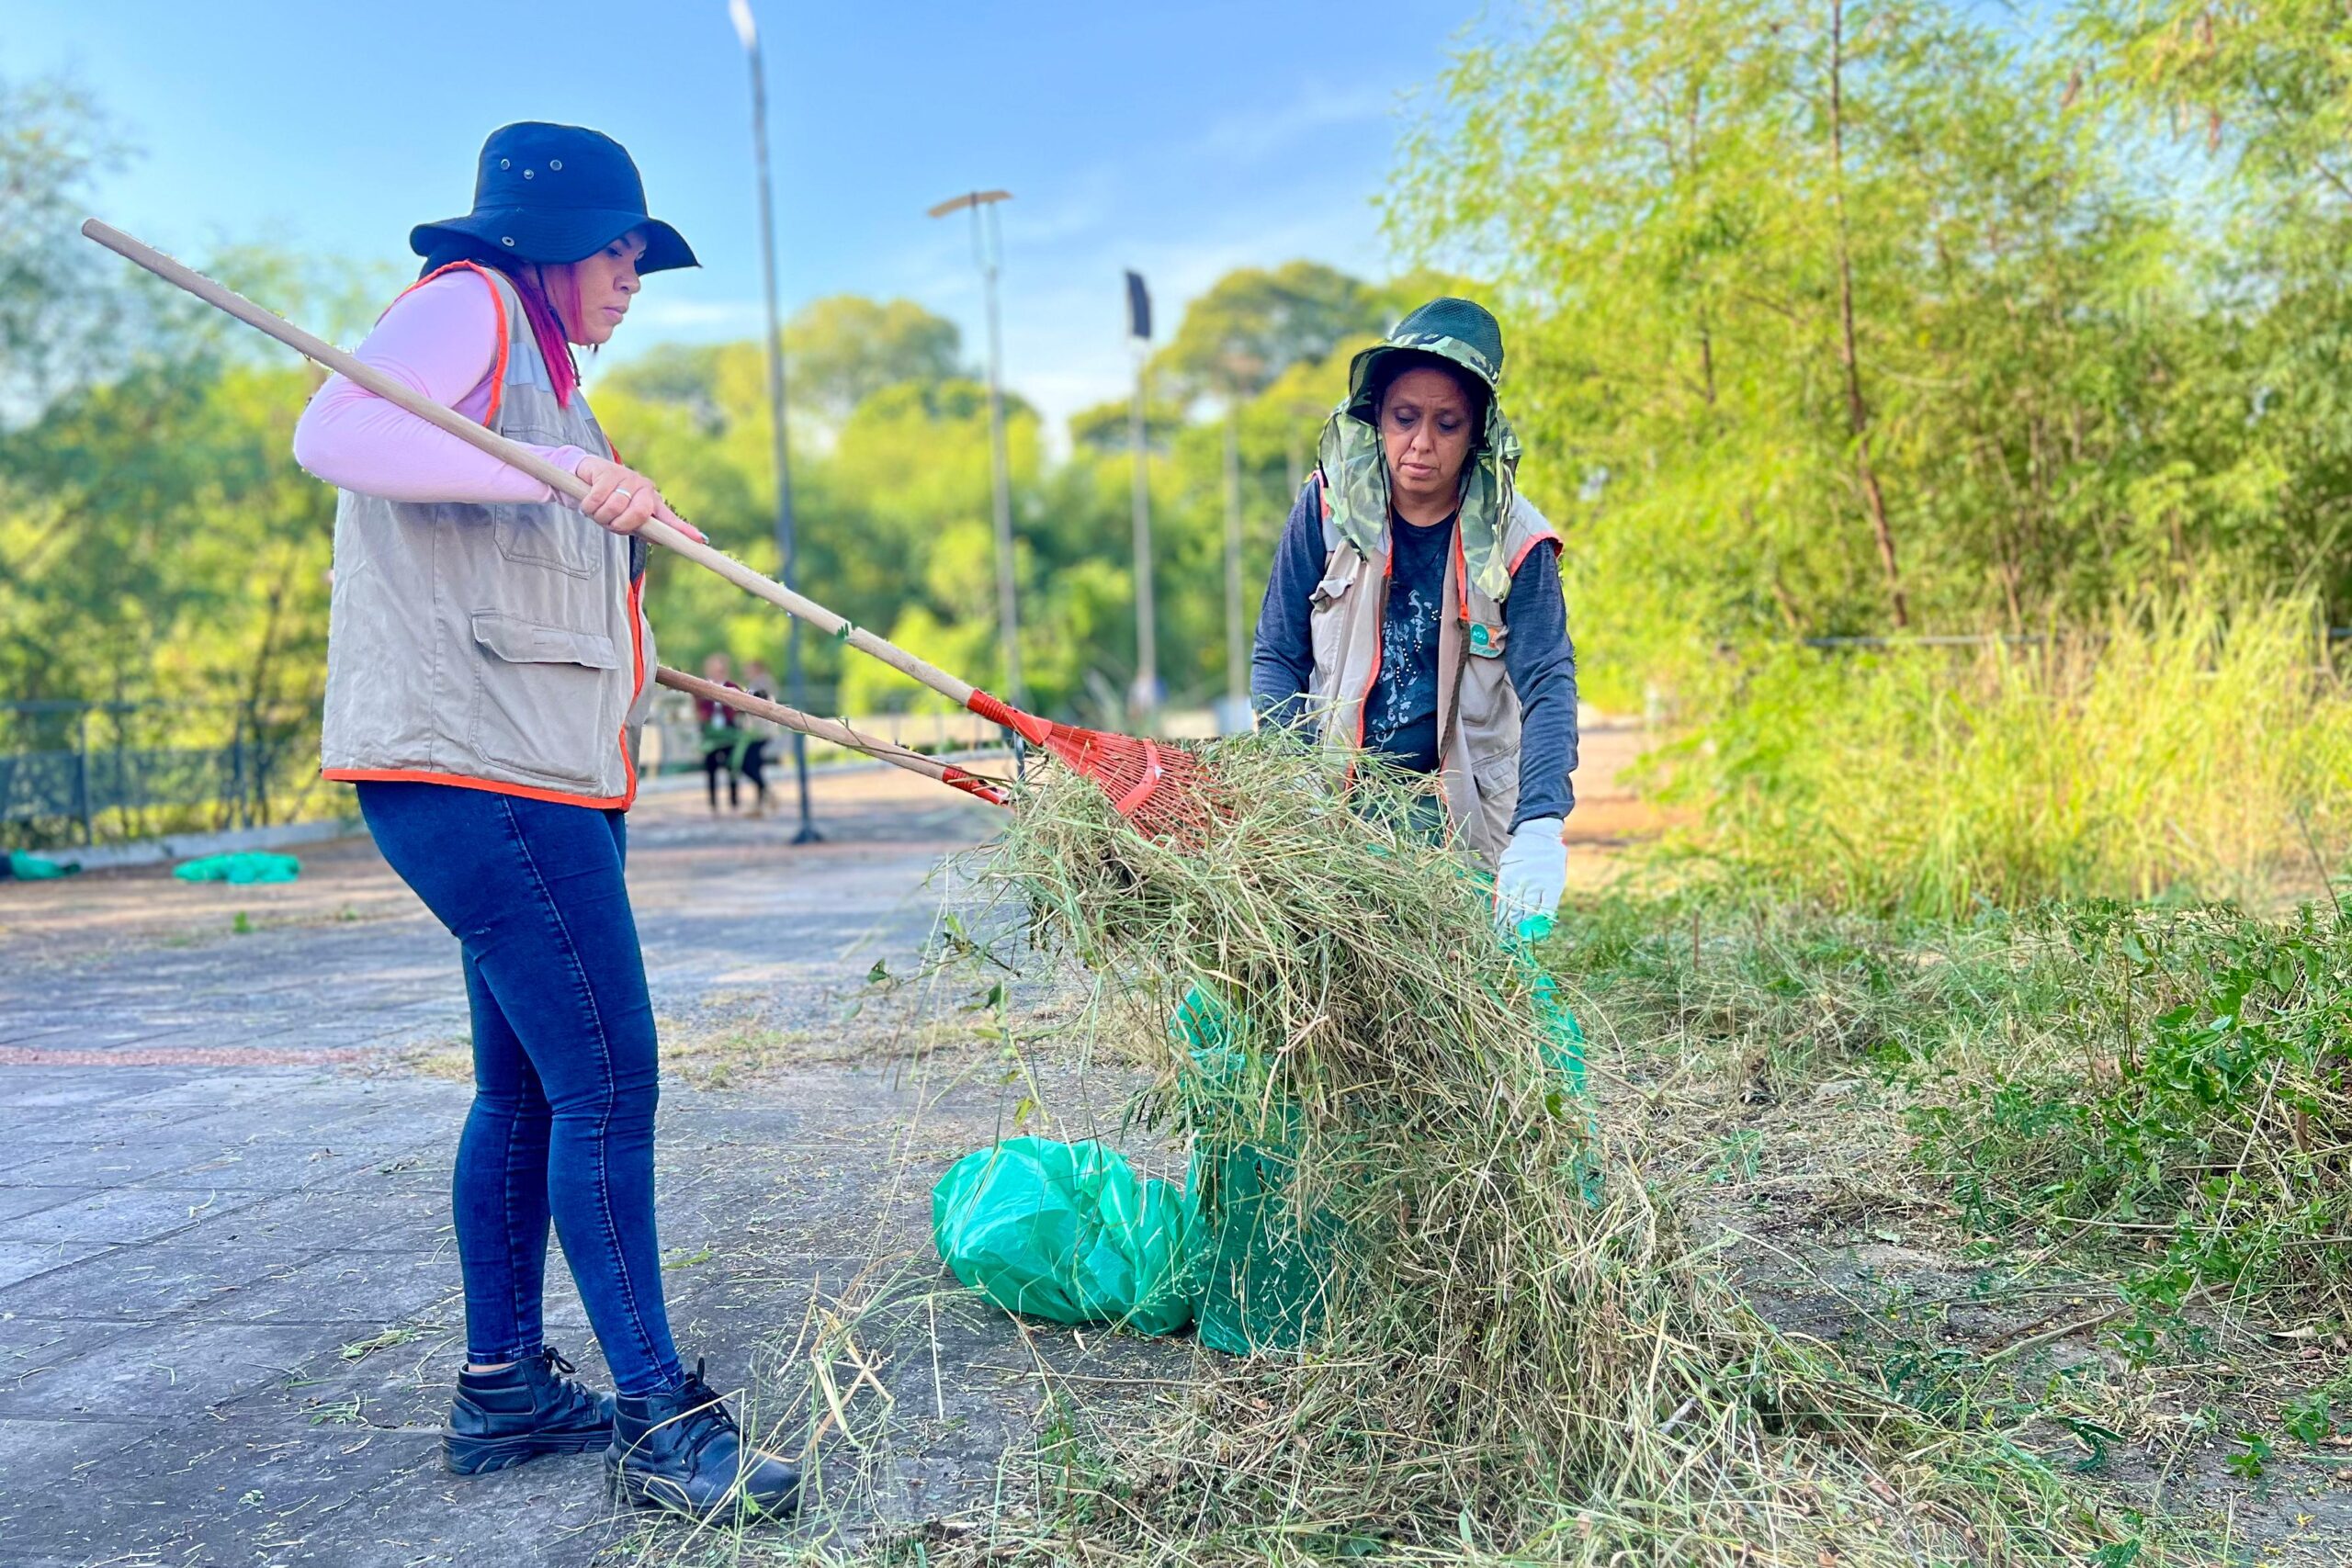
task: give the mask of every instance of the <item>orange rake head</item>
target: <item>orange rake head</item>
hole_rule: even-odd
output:
[[[1012,729],[1105,790],[1117,811],[1148,836],[1197,843],[1222,813],[1212,806],[1212,779],[1196,754],[1183,749],[1138,738],[1057,723],[1018,710],[983,692],[975,692],[967,705],[969,711]]]

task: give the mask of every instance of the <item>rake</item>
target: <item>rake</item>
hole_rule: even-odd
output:
[[[1145,739],[1063,724],[1029,714],[966,682],[657,518],[641,527],[639,536],[693,561],[841,642],[883,662],[984,719],[1012,730],[1102,787],[1119,813],[1149,836],[1196,841],[1219,814],[1210,806],[1210,781],[1197,755]],[[578,501],[589,491],[586,481],[288,322],[169,256],[93,218],[81,226],[85,236],[413,414],[549,486],[556,494]]]
[[[1012,797],[1000,782],[940,761],[886,739],[863,734],[840,719],[825,718],[665,666],[657,669],[655,680],[660,684],[776,724],[807,736],[839,745],[928,778],[996,806],[1010,807]]]

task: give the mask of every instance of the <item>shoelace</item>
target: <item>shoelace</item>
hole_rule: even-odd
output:
[[[544,1346],[538,1358],[550,1382],[556,1383],[563,1407],[583,1413],[595,1407],[598,1403],[595,1395],[584,1387],[569,1380],[579,1370],[552,1346]]]
[[[695,1370],[679,1391],[678,1397],[687,1407],[687,1413],[680,1418],[680,1425],[687,1429],[685,1434],[687,1448],[697,1462],[707,1446],[723,1432],[735,1435],[740,1442],[740,1427],[734,1416],[705,1380],[706,1359],[698,1358]]]

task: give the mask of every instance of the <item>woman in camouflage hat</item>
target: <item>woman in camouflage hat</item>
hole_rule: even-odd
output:
[[[1576,671],[1559,576],[1557,534],[1514,487],[1520,446],[1497,400],[1504,357],[1499,327],[1488,310],[1467,299],[1439,299],[1411,312],[1387,339],[1353,359],[1347,398],[1325,423],[1317,466],[1288,519],[1261,611],[1252,665],[1252,704],[1261,719],[1302,728],[1437,779],[1453,833],[1496,872],[1498,921],[1507,931],[1555,915],[1566,884],[1565,828],[1577,752]]]

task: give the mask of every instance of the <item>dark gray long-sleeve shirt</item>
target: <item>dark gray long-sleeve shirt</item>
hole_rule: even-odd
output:
[[[1506,669],[1522,712],[1520,793],[1512,827],[1533,818],[1567,816],[1575,805],[1571,774],[1578,761],[1575,652],[1568,634],[1555,546],[1546,541],[1529,550],[1513,574],[1511,591],[1503,604]],[[1454,525],[1451,519],[1427,529],[1392,520],[1396,540],[1378,677],[1366,701],[1365,746],[1406,766],[1428,773],[1438,766],[1435,713],[1443,574]],[[1312,671],[1311,601],[1326,568],[1319,491],[1310,482],[1293,510],[1277,549],[1257,626],[1251,670],[1252,707],[1264,721],[1291,725],[1304,722]]]

